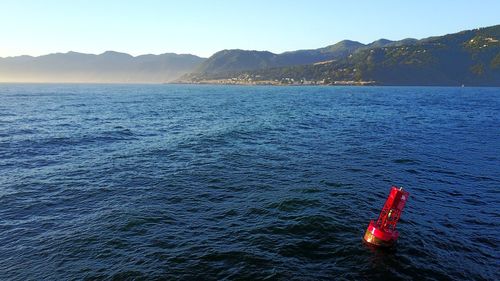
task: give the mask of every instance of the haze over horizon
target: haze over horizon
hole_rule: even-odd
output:
[[[190,54],[207,57],[223,49],[267,50],[276,53],[301,49],[311,49],[330,45],[345,39],[354,40],[366,44],[381,38],[396,40],[412,37],[417,39],[498,24],[498,16],[496,11],[500,10],[500,1],[484,0],[480,5],[471,5],[471,1],[442,1],[438,3],[428,0],[409,6],[398,1],[358,1],[354,4],[337,1],[298,1],[291,3],[284,1],[269,2],[258,0],[251,3],[240,1],[220,1],[209,3],[201,1],[148,1],[147,5],[138,1],[78,1],[65,2],[54,0],[43,1],[23,0],[7,0],[0,3],[0,31],[3,41],[0,47],[0,57],[25,55],[38,56],[53,53],[65,53],[69,51],[92,54],[99,54],[110,50],[134,55],[171,53]]]

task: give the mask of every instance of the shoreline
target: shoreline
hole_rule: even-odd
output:
[[[380,84],[375,81],[334,81],[330,83],[324,83],[321,81],[305,81],[297,82],[283,83],[279,81],[271,80],[267,80],[247,81],[228,79],[210,79],[212,80],[189,81],[176,81],[163,84],[174,84],[197,85],[228,85],[251,86],[376,86]]]
[[[202,82],[189,82],[183,81],[150,83],[134,83],[112,82],[38,82],[7,82],[1,81],[0,85],[74,85],[127,85],[131,86],[138,85],[148,85],[152,86],[169,85],[201,85],[224,86],[264,86],[287,87],[333,87],[337,86],[342,87],[364,87],[368,86],[375,87],[439,87],[468,88],[500,88],[500,86],[492,85],[476,85],[462,86],[458,84],[454,85],[447,84],[435,85],[399,84],[385,84],[381,83],[365,84],[359,84],[355,83],[351,84],[347,83],[327,84],[302,84],[298,83],[294,84],[282,84],[276,83],[272,84],[260,83],[213,83],[204,81]]]

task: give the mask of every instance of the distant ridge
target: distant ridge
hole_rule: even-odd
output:
[[[191,71],[206,59],[191,55],[168,53],[157,55],[146,54],[134,57],[128,54],[112,51],[107,51],[99,55],[79,53],[77,52],[57,53],[35,57],[29,56],[23,56],[0,58],[0,82],[66,82],[89,83],[160,83],[169,82]]]

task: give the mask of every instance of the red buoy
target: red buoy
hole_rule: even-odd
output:
[[[363,238],[365,242],[377,246],[390,246],[395,243],[399,235],[395,228],[409,195],[409,193],[400,188],[392,185],[390,193],[378,218],[376,222],[372,221],[371,220]]]

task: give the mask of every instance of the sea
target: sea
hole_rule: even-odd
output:
[[[0,84],[0,280],[499,280],[500,270],[500,88],[436,87],[384,87],[161,85],[49,84]],[[363,244],[362,237],[370,221],[376,219],[393,185],[403,187],[410,195],[397,227],[400,236],[393,248],[379,249]]]

